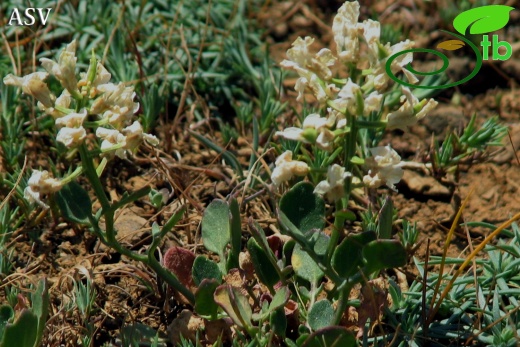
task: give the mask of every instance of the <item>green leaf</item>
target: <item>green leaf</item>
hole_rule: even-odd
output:
[[[278,336],[284,338],[287,327],[287,319],[283,308],[282,307],[275,310],[270,313],[269,320],[270,326],[273,332]]]
[[[285,214],[283,211],[279,210],[276,212],[278,212],[279,222],[282,228],[282,232],[284,232],[290,236],[296,241],[301,244],[307,244],[308,241],[306,237],[289,219]]]
[[[204,213],[202,220],[202,237],[204,245],[207,249],[219,255],[221,264],[225,264],[224,251],[231,238],[230,212],[228,204],[224,201],[216,199],[209,204]],[[220,268],[226,270],[225,265]]]
[[[199,254],[195,259],[192,270],[192,276],[195,284],[198,285],[205,279],[212,279],[216,280],[220,284],[222,281],[222,274],[217,264],[205,257]]]
[[[334,321],[334,310],[330,301],[325,299],[317,302],[312,306],[308,314],[308,322],[310,327],[315,331],[332,325]]]
[[[317,229],[322,230],[325,225],[325,204],[323,199],[318,195],[313,193],[314,189],[313,184],[306,182],[300,182],[292,187],[280,200],[280,208],[294,225],[300,230],[305,233],[313,229]]]
[[[309,232],[310,236],[308,244],[312,247],[313,251],[319,256],[325,256],[328,248],[329,240],[330,242],[330,237],[324,233],[320,231],[315,231],[313,232]]]
[[[90,224],[89,216],[92,216],[92,204],[88,194],[76,181],[72,181],[55,194],[55,198],[59,208],[63,216],[70,221],[81,224]]]
[[[308,337],[303,344],[302,347],[357,347],[356,340],[353,334],[344,327],[336,326],[324,328],[315,332]]]
[[[39,346],[42,338],[46,323],[47,319],[50,302],[49,297],[47,280],[44,278],[39,281],[39,282],[35,292],[31,294],[32,311],[36,316],[38,320],[38,324],[37,335],[36,339],[35,346]]]
[[[239,256],[241,249],[241,245],[242,231],[241,224],[240,211],[238,203],[236,199],[232,199],[229,206],[231,214],[231,250],[228,257],[227,268],[230,269],[239,267]]]
[[[134,202],[149,194],[151,190],[151,188],[149,187],[145,187],[131,193],[125,192],[119,201],[116,202],[112,205],[111,210],[114,211],[126,205]]]
[[[483,34],[495,31],[505,27],[509,20],[509,12],[514,9],[514,7],[499,5],[489,5],[475,8],[460,13],[453,21],[453,25],[456,30],[463,35],[466,35],[469,27],[469,34]]]
[[[195,294],[195,310],[199,315],[215,317],[218,310],[218,306],[214,299],[214,294],[216,289],[219,285],[218,281],[214,279],[203,279],[200,283]]]
[[[221,306],[233,321],[238,326],[247,330],[251,327],[252,310],[249,304],[249,299],[236,288],[229,285],[221,285],[215,290],[214,297],[214,301],[220,306]]]
[[[335,211],[335,216],[342,218],[346,220],[352,221],[356,221],[357,217],[356,217],[355,213],[349,210],[341,210],[336,212]]]
[[[296,274],[300,277],[312,283],[316,284],[323,277],[324,273],[316,263],[307,252],[303,250],[300,244],[296,244],[293,251],[291,259],[291,263]]]
[[[268,287],[272,289],[273,286],[280,281],[279,272],[274,266],[269,259],[269,255],[265,252],[271,252],[270,247],[264,250],[257,242],[254,238],[250,238],[247,243],[247,248],[249,252],[256,274],[261,282],[265,284]]]
[[[393,216],[393,204],[391,199],[388,195],[379,213],[378,224],[378,237],[381,239],[391,239],[392,230]]]
[[[366,268],[369,274],[388,268],[393,268],[403,266],[405,265],[407,260],[406,251],[402,244],[396,240],[376,240],[367,244],[363,249],[363,256],[366,262]]]
[[[355,274],[363,264],[363,259],[362,250],[365,245],[376,239],[376,234],[370,231],[354,235],[351,235],[344,239],[334,252],[332,259],[332,266],[340,277],[347,278]]]
[[[290,293],[289,289],[285,286],[278,289],[269,306],[269,311],[273,311],[284,306],[289,299],[290,297]]]
[[[4,334],[1,347],[38,347],[37,341],[38,329],[38,318],[31,311],[24,309],[13,324],[7,325],[4,330]]]
[[[3,334],[5,328],[9,322],[14,316],[14,312],[12,308],[10,306],[6,305],[2,305],[1,307],[0,305],[0,345],[1,345]]]
[[[154,222],[152,226],[152,234],[153,240],[149,252],[153,252],[159,245],[161,241],[167,233],[171,231],[176,224],[180,221],[183,215],[186,210],[186,206],[182,206],[174,215],[172,215],[162,228],[159,228],[158,224]]]
[[[352,161],[350,162],[356,165],[363,165],[365,164],[365,160],[357,156],[353,156],[350,161]]]

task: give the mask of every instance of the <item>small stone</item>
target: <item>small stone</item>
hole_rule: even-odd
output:
[[[413,193],[422,195],[433,198],[451,198],[451,193],[448,187],[444,186],[432,177],[430,176],[421,176],[420,174],[410,170],[405,170],[403,176],[402,181],[409,189]]]

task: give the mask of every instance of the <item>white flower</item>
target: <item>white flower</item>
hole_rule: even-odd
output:
[[[66,115],[67,114],[57,109],[57,107],[63,108],[65,109],[69,109],[72,99],[72,98],[68,90],[64,89],[61,95],[57,98],[53,107],[50,107],[46,108],[42,103],[38,102],[38,105],[39,109],[50,115],[55,119],[62,117]]]
[[[367,76],[367,79],[372,79],[374,83],[374,87],[379,91],[385,89],[390,79],[386,70],[386,62],[390,56],[392,56],[400,52],[413,48],[415,42],[408,40],[400,42],[392,46],[388,44],[384,48],[387,52],[388,57],[375,63],[371,62],[371,66],[374,70],[372,75]],[[399,56],[392,61],[390,68],[394,75],[399,72],[403,72],[407,78],[409,83],[414,84],[419,81],[416,76],[404,67],[413,61],[413,53],[409,52]]]
[[[63,127],[65,128],[60,129],[57,135],[57,141],[62,143],[69,148],[74,147],[82,143],[86,136],[86,132],[83,127],[75,128]]]
[[[62,182],[54,178],[50,177],[49,173],[45,171],[34,170],[31,176],[28,181],[28,185],[24,191],[24,198],[31,202],[31,203],[35,202],[45,208],[49,208],[41,199],[41,194],[46,194],[53,193],[59,191],[62,187]]]
[[[317,147],[323,150],[327,151],[331,151],[333,146],[333,142],[335,138],[335,136],[333,132],[328,129],[324,128],[322,128],[319,132],[319,133],[316,139],[316,143]]]
[[[343,62],[356,62],[359,54],[359,41],[358,36],[363,27],[358,23],[359,11],[360,6],[358,2],[345,2],[340,8],[333,21],[332,31],[333,31],[338,57]]]
[[[429,99],[426,103],[426,100],[419,102],[417,98],[410,90],[409,88],[403,86],[402,88],[403,96],[401,96],[401,102],[405,101],[397,111],[390,113],[387,117],[387,128],[389,129],[398,128],[406,131],[408,127],[417,123],[417,121],[425,117],[427,113],[434,109],[438,103],[434,99]],[[421,110],[417,111],[418,107]]]
[[[394,191],[396,190],[395,186],[401,179],[403,175],[402,164],[400,156],[388,145],[384,147],[377,147],[369,149],[372,155],[364,161],[369,169],[368,174],[363,177],[363,181],[369,188],[377,188],[385,184]]]
[[[55,120],[55,124],[62,127],[59,131],[57,135],[57,141],[64,143],[68,147],[74,147],[82,143],[82,142],[86,136],[86,132],[82,125],[83,125],[83,122],[87,115],[86,109],[84,109],[79,113],[71,113]]]
[[[378,93],[377,91],[374,91],[364,98],[364,113],[367,117],[372,111],[380,111],[383,95]]]
[[[82,126],[83,122],[87,115],[87,113],[86,109],[81,109],[83,110],[78,113],[74,112],[59,118],[55,119],[55,124],[58,126],[62,126],[72,128],[77,128]]]
[[[317,130],[319,130],[324,127],[330,128],[334,125],[335,121],[335,119],[334,115],[329,115],[329,117],[321,117],[319,114],[315,113],[314,114],[310,114],[304,119],[303,126],[305,128],[313,128]]]
[[[335,108],[344,112],[350,112],[351,114],[355,114],[357,107],[356,95],[361,92],[360,86],[355,83],[349,78],[346,83],[341,89],[338,94],[338,98],[332,101]]]
[[[75,39],[62,51],[60,55],[57,63],[49,59],[45,58],[41,58],[40,61],[42,65],[48,72],[52,74],[61,82],[62,86],[66,88],[71,94],[75,94],[78,90],[78,84],[75,71],[76,67],[76,59],[75,55],[77,44]]]
[[[329,117],[322,117],[318,114],[310,114],[305,119],[303,123],[303,129],[295,127],[290,127],[275,133],[275,136],[280,136],[286,139],[297,141],[304,143],[315,143],[321,149],[328,151],[332,149],[332,143],[335,137],[333,132],[328,129],[335,125],[336,120],[334,115],[329,115]],[[306,129],[313,129],[310,131]]]
[[[307,139],[303,137],[303,134],[304,130],[300,128],[296,127],[291,127],[287,128],[282,131],[277,131],[274,136],[280,136],[286,139],[295,141],[299,141],[303,143],[310,143]]]
[[[116,129],[121,130],[130,120],[133,115],[139,108],[139,103],[135,103],[133,100],[136,94],[133,87],[125,87],[123,83],[120,83],[116,85],[112,83],[98,85],[97,90],[102,93],[93,103],[90,109],[90,114],[98,114]]]
[[[331,107],[330,106],[327,110],[329,117],[334,117],[332,118],[336,120],[336,129],[340,129],[346,127],[347,123],[347,121],[345,116],[346,115],[338,111]]]
[[[286,52],[289,59],[283,60],[280,64],[281,66],[296,71],[300,77],[296,82],[295,89],[298,93],[297,101],[301,101],[306,88],[310,88],[320,103],[325,103],[330,98],[334,89],[334,85],[324,82],[332,79],[332,72],[329,68],[335,64],[336,59],[329,49],[323,49],[314,55],[311,54],[309,48],[314,41],[311,37],[302,38],[298,37],[293,43],[291,48]]]
[[[321,49],[317,54],[313,55],[310,52],[309,48],[315,40],[309,36],[304,39],[298,37],[293,43],[291,48],[286,52],[289,59],[284,60],[279,64],[283,67],[294,70],[302,77],[308,77],[312,74],[316,74],[320,79],[329,80],[332,78],[332,73],[330,69],[335,63],[336,59],[329,49]]]
[[[288,150],[283,153],[276,159],[275,166],[276,166],[271,175],[271,179],[274,185],[278,187],[280,185],[284,182],[290,180],[294,175],[301,176],[305,176],[309,171],[308,165],[304,162],[300,161],[292,160],[292,152]]]
[[[120,158],[125,159],[127,158],[127,153],[133,153],[141,143],[143,139],[155,147],[160,141],[154,136],[149,134],[143,133],[143,129],[141,125],[137,120],[133,124],[123,129],[121,132],[115,129],[109,129],[101,127],[97,128],[96,132],[96,136],[102,139],[101,148],[102,152],[114,152],[114,154]]]
[[[155,146],[159,144],[159,140],[155,136],[148,134],[144,133],[142,126],[139,121],[134,121],[133,124],[123,129],[123,133],[126,137],[126,144],[125,148],[131,151],[133,151],[139,146],[143,139],[151,145]]]
[[[101,127],[96,128],[96,136],[103,140],[101,144],[101,152],[111,152],[120,158],[125,159],[127,158],[126,150],[125,150],[124,146],[126,146],[126,136],[121,133],[117,130],[113,129],[109,129]]]
[[[380,27],[380,23],[376,21],[370,19],[363,21],[363,35],[365,39],[365,40],[369,46],[371,48],[373,44],[375,44],[379,43],[381,30]]]
[[[4,85],[11,85],[21,87],[24,94],[30,95],[34,97],[46,108],[52,107],[54,98],[55,98],[51,93],[47,85],[43,80],[47,78],[48,74],[44,72],[36,72],[30,74],[23,77],[19,77],[9,74],[3,79]]]
[[[340,199],[344,196],[344,182],[347,177],[351,176],[351,172],[345,172],[345,168],[336,164],[331,165],[333,166],[329,166],[327,174],[327,179],[322,181],[318,183],[313,192],[322,196],[325,195],[329,201],[336,201]]]

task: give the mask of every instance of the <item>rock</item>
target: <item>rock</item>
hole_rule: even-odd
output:
[[[430,176],[421,176],[420,174],[410,170],[405,170],[403,175],[402,181],[408,188],[412,193],[429,197],[444,198],[451,198],[451,193],[448,187],[444,186],[432,177]]]
[[[178,317],[174,319],[168,327],[168,335],[172,344],[176,346],[181,345],[181,336],[184,338],[196,343],[197,331],[202,331],[204,328],[204,320],[200,317],[195,316],[190,310],[185,309],[180,313]]]

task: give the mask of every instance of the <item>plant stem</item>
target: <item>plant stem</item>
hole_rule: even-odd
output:
[[[358,130],[358,126],[356,123],[356,118],[348,112],[346,113],[347,121],[347,125],[350,126],[350,132],[346,135],[344,145],[344,163],[346,172],[352,172],[353,166],[351,160],[356,151],[356,142]],[[329,265],[334,251],[338,243],[345,219],[337,213],[334,222],[334,227],[331,233],[331,237],[327,251],[327,265]],[[336,203],[336,212],[338,212],[348,207],[348,203],[352,186],[352,175],[350,175],[345,178],[344,185],[344,198]]]
[[[98,231],[101,236],[101,241],[106,245],[119,253],[128,257],[133,260],[141,262],[151,267],[157,274],[161,278],[172,287],[186,297],[192,305],[195,300],[194,296],[189,289],[182,285],[175,275],[163,267],[154,256],[153,251],[149,251],[148,256],[136,253],[120,244],[116,238],[116,231],[114,228],[114,217],[115,209],[108,199],[104,191],[101,181],[98,176],[92,160],[89,155],[86,145],[82,144],[79,149],[85,173],[93,189],[96,196],[99,200],[102,207],[102,214],[105,220],[105,232],[100,231],[99,226],[93,224],[93,228]],[[99,222],[99,218],[96,218],[96,222]],[[91,218],[91,223],[95,221]]]

